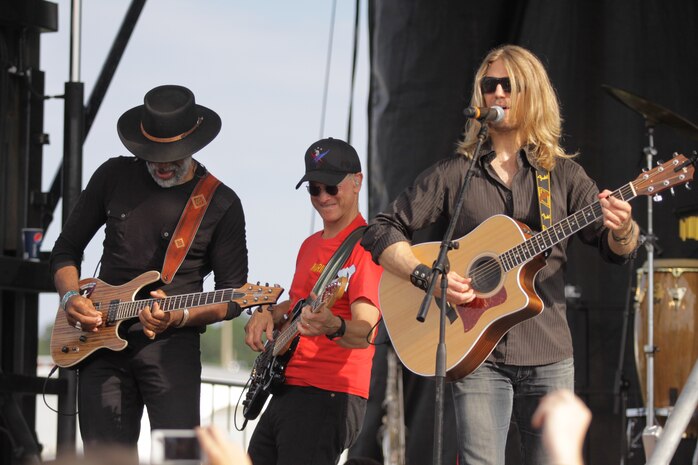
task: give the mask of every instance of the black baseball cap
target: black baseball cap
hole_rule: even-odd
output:
[[[312,181],[317,182],[327,185],[336,185],[340,183],[347,174],[361,172],[361,164],[356,150],[349,144],[339,139],[327,138],[318,141],[310,145],[305,154],[305,160],[306,172],[296,186],[297,190],[304,181]]]

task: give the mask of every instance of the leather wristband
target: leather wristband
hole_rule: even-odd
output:
[[[424,264],[418,264],[415,268],[410,275],[410,280],[413,285],[425,291],[428,289],[431,276],[432,269],[428,266]]]
[[[339,329],[335,332],[327,335],[325,336],[330,340],[332,340],[343,337],[346,331],[346,323],[345,321],[341,316],[337,315],[337,316],[340,320],[340,325]]]

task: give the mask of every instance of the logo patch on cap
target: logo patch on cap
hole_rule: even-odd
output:
[[[328,154],[331,153],[329,149],[323,152],[319,152],[323,149],[319,148],[315,148],[314,152],[312,156],[314,165],[317,167],[322,163],[322,159]]]

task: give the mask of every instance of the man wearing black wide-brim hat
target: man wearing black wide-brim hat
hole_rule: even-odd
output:
[[[237,288],[246,282],[248,270],[244,215],[240,200],[233,190],[218,181],[192,156],[210,143],[220,131],[222,121],[215,112],[196,103],[193,93],[184,86],[164,85],[153,89],[145,95],[144,104],[126,111],[117,122],[118,134],[126,148],[136,157],[112,157],[96,170],[67,221],[52,251],[51,268],[67,322],[88,337],[115,322],[102,320],[112,314],[96,310],[93,302],[79,293],[80,264],[84,250],[97,231],[106,225],[99,279],[111,286],[131,285],[131,281],[148,271],[161,271],[160,279],[146,286],[135,299],[202,292],[204,278],[213,271],[216,289]],[[236,303],[225,302],[164,312],[157,304],[140,310],[138,317],[122,321],[118,334],[129,343],[122,351],[99,350],[79,362],[79,404],[81,433],[87,453],[99,451],[95,446],[106,443],[120,443],[135,448],[138,440],[143,406],[147,407],[152,429],[191,429],[199,424],[200,363],[199,336],[207,324],[239,316],[240,308]]]

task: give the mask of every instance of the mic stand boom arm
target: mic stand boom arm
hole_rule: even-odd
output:
[[[438,257],[432,266],[432,275],[425,295],[416,318],[419,322],[424,322],[430,306],[437,277],[441,275],[441,298],[437,299],[440,309],[439,339],[437,349],[435,371],[435,407],[433,465],[441,465],[442,453],[443,399],[445,386],[446,366],[445,329],[446,312],[448,304],[446,298],[448,286],[447,276],[449,269],[447,254],[450,250],[458,248],[459,243],[451,240],[463,205],[466,188],[473,173],[473,166],[479,161],[479,154],[483,141],[487,138],[488,127],[485,122],[481,122],[481,127],[477,137],[478,141],[469,166],[458,193],[456,203],[446,232],[442,241]]]

